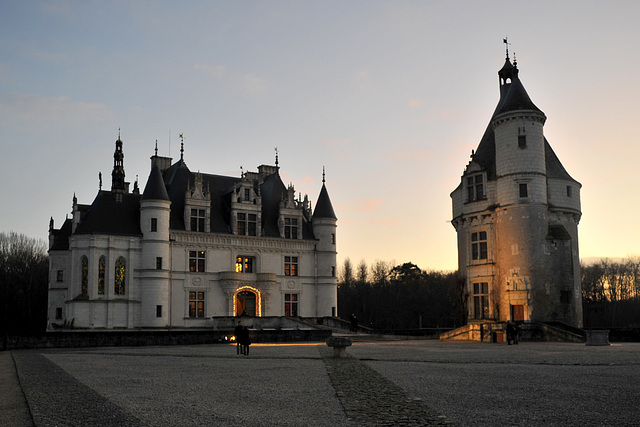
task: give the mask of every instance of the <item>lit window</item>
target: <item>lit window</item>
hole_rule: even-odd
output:
[[[195,231],[204,232],[205,230],[205,224],[206,210],[202,209],[191,209],[191,215],[190,219],[191,223],[191,231]]]
[[[81,291],[82,295],[87,295],[88,293],[88,260],[86,256],[81,257]]]
[[[257,226],[257,215],[255,214],[237,213],[237,235],[243,235],[256,236]]]
[[[489,317],[489,302],[488,283],[474,283],[474,293],[473,297],[474,305],[474,319],[484,319]]]
[[[189,292],[189,317],[193,318],[200,317],[204,317],[205,309],[205,292]]]
[[[484,192],[483,177],[482,173],[478,175],[472,176],[467,178],[467,188],[468,202],[483,200],[485,199]]]
[[[519,186],[519,197],[522,198],[528,198],[528,184],[526,183],[520,183]]]
[[[98,295],[104,295],[105,291],[105,279],[106,265],[106,261],[104,256],[101,256],[99,260],[98,275]]]
[[[253,266],[254,262],[252,257],[247,257],[240,256],[236,257],[236,272],[253,273]]]
[[[298,276],[298,257],[292,256],[285,256],[284,267],[284,272],[286,276]]]
[[[194,272],[205,272],[205,267],[206,251],[189,251],[189,271]]]
[[[150,229],[151,232],[157,232],[157,218],[151,218]]]
[[[298,294],[285,294],[285,304],[284,311],[285,311],[284,315],[287,317],[294,317],[298,316]]]
[[[285,218],[285,220],[284,237],[288,239],[297,239],[298,237],[298,219],[296,218]]]
[[[117,295],[125,295],[126,266],[125,261],[123,257],[119,257],[116,261],[115,266],[114,289],[114,293]]]
[[[478,232],[472,233],[471,238],[472,259],[475,260],[488,259],[487,234],[486,230]]]

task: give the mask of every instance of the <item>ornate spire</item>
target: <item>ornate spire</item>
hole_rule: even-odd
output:
[[[184,151],[184,138],[182,133],[180,134],[181,144],[181,150],[180,148],[181,155],[180,160],[183,161]]]
[[[124,158],[123,147],[123,143],[120,137],[120,130],[119,128],[118,138],[116,142],[116,146],[114,154],[114,165],[112,173],[112,186],[111,191],[118,193],[125,193],[125,174],[123,162]]]

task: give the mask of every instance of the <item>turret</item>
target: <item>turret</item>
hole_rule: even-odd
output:
[[[165,327],[170,325],[169,274],[171,258],[169,233],[170,229],[170,210],[171,202],[165,187],[159,167],[155,164],[152,169],[140,201],[140,226],[143,236],[141,243],[141,295],[145,295],[141,300],[141,325],[147,327]]]
[[[325,184],[325,175],[323,170],[322,188],[321,188],[312,218],[312,224],[315,237],[318,241],[316,245],[317,267],[317,273],[319,289],[317,298],[318,316],[337,316],[336,269],[337,257],[336,240],[337,218],[327,191]]]

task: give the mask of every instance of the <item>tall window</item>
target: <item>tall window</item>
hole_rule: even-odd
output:
[[[254,260],[252,257],[247,257],[239,256],[237,257],[236,258],[236,272],[253,273],[254,267],[253,268]]]
[[[285,236],[284,237],[288,239],[297,239],[298,237],[298,219],[296,218],[285,218],[285,227],[284,232]]]
[[[206,210],[202,209],[191,209],[191,214],[190,218],[191,226],[191,231],[196,231],[205,232],[205,224]]]
[[[473,297],[474,305],[474,319],[484,319],[489,317],[489,302],[488,287],[488,283],[474,283],[474,293]]]
[[[81,261],[81,291],[82,295],[88,295],[88,260],[86,256],[82,256]]]
[[[98,273],[98,295],[104,295],[105,291],[105,275],[106,261],[104,256],[101,256],[99,260]]]
[[[288,317],[293,317],[298,316],[298,294],[285,294],[285,304],[284,311],[285,311],[284,315]]]
[[[156,268],[157,270],[161,270],[162,268],[162,257],[156,257]]]
[[[192,318],[200,317],[204,317],[205,309],[205,292],[189,292],[189,317]]]
[[[482,174],[478,174],[467,178],[467,182],[468,202],[471,202],[485,199],[484,193],[483,176]]]
[[[472,259],[477,260],[488,259],[487,238],[487,232],[485,231],[478,232],[472,233],[471,238]]]
[[[62,270],[57,270],[57,282],[63,282],[64,280],[64,271]]]
[[[244,191],[244,201],[250,201],[250,190],[249,188],[245,188]]]
[[[285,276],[298,276],[298,257],[294,256],[285,256],[284,259],[284,270]]]
[[[526,183],[520,183],[519,186],[519,197],[522,198],[527,198],[528,196],[528,184]]]
[[[526,148],[527,145],[526,140],[526,135],[518,135],[518,147],[521,148]]]
[[[157,232],[157,218],[151,218],[150,229],[151,232]]]
[[[205,268],[206,252],[204,251],[189,251],[189,271],[194,272],[205,272]]]
[[[243,235],[256,236],[257,224],[257,215],[255,214],[237,213],[237,235]]]
[[[125,260],[123,257],[119,257],[116,261],[115,266],[114,291],[115,295],[125,295],[126,266]]]
[[[572,197],[572,187],[567,185],[566,190],[567,197]]]

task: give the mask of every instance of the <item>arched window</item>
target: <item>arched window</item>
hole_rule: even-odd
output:
[[[115,268],[114,291],[115,295],[125,295],[125,290],[126,268],[126,263],[124,257],[120,257],[116,261]]]
[[[105,267],[106,261],[104,256],[101,256],[99,260],[98,275],[98,295],[104,295],[105,293]]]
[[[86,256],[82,256],[81,261],[81,294],[84,295],[88,295],[88,260]]]

